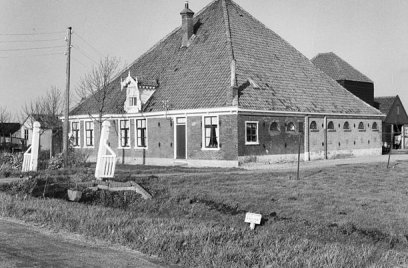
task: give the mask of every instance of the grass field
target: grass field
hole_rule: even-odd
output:
[[[120,167],[116,180],[135,180],[153,194],[153,200],[147,201],[133,194],[115,194],[99,193],[96,199],[103,201],[93,202],[94,193],[85,194],[84,203],[69,203],[63,200],[34,198],[25,196],[0,193],[0,215],[31,221],[45,223],[51,228],[68,230],[126,245],[146,253],[159,256],[170,263],[175,263],[188,267],[402,267],[408,264],[408,162],[400,162],[388,170],[384,164],[354,165],[345,165],[319,169],[311,169],[301,173],[301,180],[295,180],[294,172],[270,172],[244,171],[237,169],[224,170],[144,167]],[[251,232],[243,217],[247,211],[262,213],[263,224]]]

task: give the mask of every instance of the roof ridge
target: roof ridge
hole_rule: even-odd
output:
[[[236,86],[237,82],[236,73],[236,61],[234,53],[233,45],[232,41],[231,32],[230,22],[227,4],[225,0],[221,0],[222,2],[223,13],[224,23],[226,29],[225,34],[226,32],[227,41],[230,52],[231,60],[231,64],[230,68],[231,74],[231,86]]]

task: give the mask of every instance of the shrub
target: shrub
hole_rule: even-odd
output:
[[[72,168],[85,167],[87,166],[87,161],[89,157],[89,155],[81,151],[73,150],[75,149],[70,148],[68,155],[68,166]],[[63,153],[60,153],[48,160],[48,169],[53,170],[59,169],[63,167],[64,165],[64,157]]]
[[[23,155],[20,153],[1,153],[0,156],[0,177],[8,177],[12,175],[19,174],[21,170],[23,159]]]

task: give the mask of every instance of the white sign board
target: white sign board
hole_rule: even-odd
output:
[[[250,227],[252,231],[255,227],[255,224],[259,224],[261,223],[262,215],[260,214],[253,213],[247,212],[245,217],[245,221],[246,223],[250,223]]]

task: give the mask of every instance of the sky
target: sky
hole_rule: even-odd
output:
[[[170,32],[181,25],[180,11],[184,8],[184,0],[15,0],[0,0],[0,106],[10,111],[17,120],[24,104],[44,95],[47,90],[54,86],[64,91],[66,87],[66,43],[65,38],[68,26],[72,27],[71,91],[74,92],[82,76],[90,71],[92,67],[103,57],[112,56],[120,58],[122,67],[131,63]],[[408,110],[408,0],[307,0],[234,0],[238,4],[279,35],[310,59],[322,52],[333,52],[374,81],[375,96],[384,96],[399,95]],[[197,12],[210,3],[210,0],[190,0],[190,9]],[[73,102],[78,101],[73,96]]]

